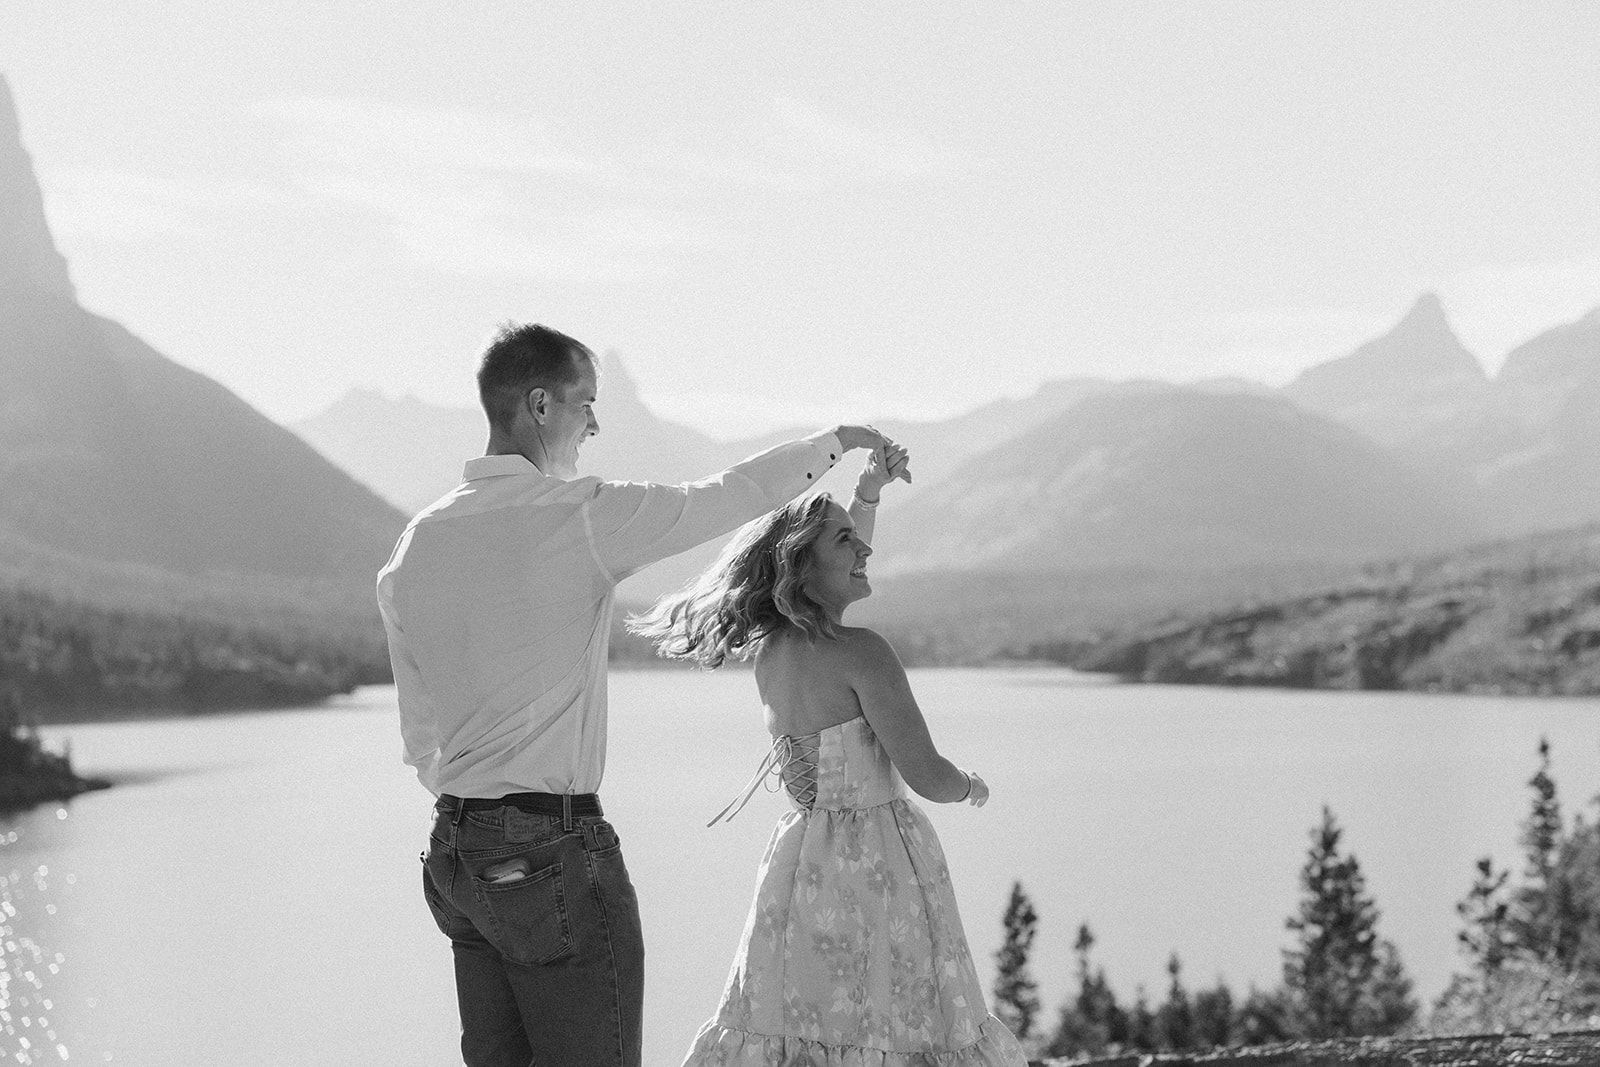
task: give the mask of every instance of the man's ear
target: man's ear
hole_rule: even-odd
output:
[[[525,405],[529,413],[534,419],[536,423],[542,424],[548,417],[549,397],[548,391],[542,387],[537,387],[528,391],[525,397]]]

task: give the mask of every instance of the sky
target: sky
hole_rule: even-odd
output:
[[[1438,292],[1459,335],[1492,372],[1512,346],[1600,305],[1600,86],[1595,74],[1600,5],[1592,2],[946,2],[597,4],[438,0],[218,4],[210,0],[2,0],[0,71],[11,83],[52,226],[83,301],[283,422],[315,414],[353,386],[469,407],[475,360],[499,321],[542,321],[621,358],[657,413],[725,438],[794,423],[949,415],[1066,376],[1192,380],[1229,374],[1277,384],[1386,330],[1424,290]]]

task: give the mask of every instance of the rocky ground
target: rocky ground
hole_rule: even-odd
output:
[[[1516,1034],[1415,1038],[1355,1038],[1319,1041],[1301,1041],[1202,1053],[1135,1055],[1089,1060],[1036,1060],[1037,1067],[1211,1067],[1514,1067],[1593,1067],[1600,1064],[1600,1030],[1583,1030],[1544,1035]]]

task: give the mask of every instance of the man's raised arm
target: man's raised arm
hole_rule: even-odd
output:
[[[704,480],[680,485],[642,483],[600,482],[584,513],[597,562],[615,583],[645,566],[722,535],[806,492],[851,449],[879,447],[885,440],[881,434],[866,426],[843,425],[766,450]]]

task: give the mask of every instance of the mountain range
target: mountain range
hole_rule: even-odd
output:
[[[1492,377],[1455,336],[1439,298],[1424,293],[1390,331],[1306,371],[1281,390],[1235,378],[1188,384],[1067,377],[940,421],[879,420],[878,425],[913,451],[914,485],[894,485],[879,520],[870,572],[881,595],[861,607],[863,620],[899,626],[908,641],[933,650],[994,648],[1058,631],[1276,589],[1281,593],[1363,561],[1433,552],[1600,519],[1600,309],[1520,344]],[[0,78],[0,486],[0,585],[96,609],[205,616],[217,642],[231,619],[257,630],[235,661],[273,654],[283,633],[315,634],[330,622],[342,678],[381,674],[381,643],[371,608],[371,580],[407,516],[456,484],[462,461],[482,451],[482,414],[358,391],[285,430],[206,377],[170,361],[119,324],[83,309],[50,231],[8,88]],[[585,447],[582,468],[621,478],[680,481],[705,475],[812,426],[721,442],[650,410],[617,353],[602,356],[600,435]],[[713,558],[714,544],[649,569],[622,586],[623,599],[637,604],[686,579]],[[856,470],[843,464],[821,486],[847,496]],[[130,628],[98,614],[90,626],[127,636]],[[146,650],[123,657],[132,664],[163,657]],[[291,642],[302,658],[316,640]]]
[[[920,423],[886,418],[876,424],[912,449],[915,484],[891,487],[891,504],[879,513],[873,574],[892,577],[961,573],[1065,573],[1095,568],[1200,567],[1351,561],[1426,552],[1600,519],[1600,310],[1542,333],[1513,350],[1493,378],[1457,338],[1436,295],[1425,292],[1389,332],[1309,369],[1281,389],[1232,378],[1190,385],[1080,378],[1049,381],[1025,398],[1000,400],[948,419]],[[292,429],[404,510],[418,508],[456,483],[459,460],[481,448],[482,414],[355,392]],[[584,468],[615,477],[677,480],[699,476],[812,426],[724,443],[662,418],[647,408],[615,352],[602,357],[601,434],[585,448]],[[659,592],[711,558],[707,549],[633,588],[636,600]],[[847,495],[853,471],[823,485]]]

